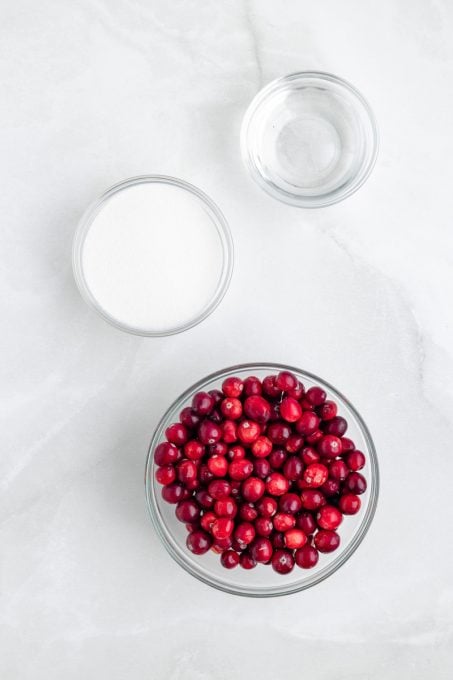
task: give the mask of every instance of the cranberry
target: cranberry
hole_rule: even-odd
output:
[[[245,521],[250,522],[254,521],[258,515],[258,510],[254,507],[253,503],[245,503],[240,506],[239,513],[240,517]]]
[[[358,496],[351,493],[348,493],[340,497],[339,504],[339,508],[343,514],[348,515],[353,515],[357,513],[360,509],[361,505],[361,500]]]
[[[221,555],[221,562],[222,566],[228,569],[231,569],[235,567],[239,564],[239,557],[238,553],[233,550],[225,550]]]
[[[275,384],[278,389],[282,391],[287,392],[296,388],[298,384],[298,380],[291,372],[287,371],[281,371],[277,376],[275,380]]]
[[[301,494],[302,507],[307,510],[315,510],[325,504],[325,497],[321,492],[316,489],[305,489]]]
[[[212,545],[212,540],[210,536],[205,531],[197,530],[189,533],[187,537],[186,544],[189,550],[195,554],[200,555],[206,553]]]
[[[157,468],[155,475],[157,482],[163,485],[167,485],[171,484],[175,481],[176,477],[176,473],[174,467],[171,465],[167,465],[162,467]]]
[[[214,405],[217,406],[224,399],[224,395],[222,391],[217,389],[213,389],[208,391],[209,395],[212,396],[212,397],[214,401]]]
[[[205,452],[205,447],[201,443],[196,440],[191,440],[186,443],[184,447],[184,453],[186,457],[194,461],[202,458]]]
[[[243,391],[244,387],[244,383],[240,378],[236,377],[228,377],[223,381],[222,386],[222,390],[225,396],[235,398],[240,397]]]
[[[225,498],[229,496],[231,492],[231,487],[230,483],[225,480],[217,479],[210,482],[208,486],[208,493],[213,499],[218,500]]]
[[[275,530],[271,537],[271,541],[274,549],[279,549],[285,548],[285,542],[284,533],[280,532],[275,532]]]
[[[296,456],[290,456],[285,463],[283,469],[284,476],[289,480],[294,481],[298,479],[302,476],[303,470],[303,464],[300,458]]]
[[[257,564],[255,559],[247,552],[243,552],[240,556],[240,566],[243,568],[248,570],[254,568]]]
[[[156,448],[154,452],[154,460],[157,466],[161,466],[168,465],[176,462],[180,457],[180,453],[178,449],[172,444],[168,442],[161,442]]]
[[[197,522],[200,516],[200,509],[197,503],[193,500],[183,500],[178,503],[175,513],[178,520],[184,523],[192,523]]]
[[[296,423],[295,427],[297,432],[302,435],[307,436],[317,431],[320,421],[318,417],[314,412],[310,411],[304,411],[299,419]]]
[[[195,394],[192,401],[192,408],[195,413],[200,416],[205,416],[211,413],[213,409],[215,404],[214,399],[211,395],[205,392],[200,392]]]
[[[299,451],[302,447],[304,443],[304,438],[300,435],[296,434],[292,434],[288,439],[286,443],[286,450],[290,453],[295,453]]]
[[[199,469],[199,476],[198,474],[199,479],[202,484],[209,484],[210,481],[214,478],[212,474],[209,470],[207,466],[208,465],[202,464]]]
[[[332,419],[327,421],[323,424],[323,429],[326,434],[330,434],[338,437],[342,437],[346,431],[348,426],[347,422],[342,416],[336,416]]]
[[[317,525],[315,519],[311,513],[307,512],[302,512],[296,519],[296,524],[297,528],[301,529],[307,536],[313,534],[316,529],[317,529]]]
[[[241,401],[237,398],[230,397],[232,398],[226,398],[222,401],[220,406],[221,412],[227,419],[235,420],[241,417],[243,409]]]
[[[262,479],[268,478],[267,477],[271,471],[271,467],[267,459],[261,458],[257,458],[254,462],[253,466],[255,475]]]
[[[311,463],[305,470],[303,476],[304,480],[308,486],[313,488],[322,486],[328,478],[328,468],[324,465],[320,463]]]
[[[247,396],[251,396],[260,395],[262,392],[262,388],[261,381],[257,377],[253,376],[248,376],[244,381],[244,394]]]
[[[308,465],[314,462],[319,462],[320,456],[318,452],[314,448],[307,446],[303,448],[301,454],[301,458],[304,464]]]
[[[292,397],[295,399],[300,400],[303,396],[305,392],[305,389],[303,384],[299,381],[297,381],[297,386],[292,389],[287,391],[288,396]]]
[[[322,420],[330,420],[334,418],[337,414],[337,406],[335,402],[328,400],[318,407],[317,411],[319,415]]]
[[[287,478],[281,474],[277,472],[272,472],[269,476],[266,483],[266,488],[269,494],[275,496],[280,496],[284,494],[288,491],[289,487],[289,482]]]
[[[235,480],[234,479],[231,483],[231,494],[234,498],[238,498],[240,497],[241,485],[241,481]]]
[[[264,493],[266,487],[263,481],[257,477],[250,477],[244,481],[241,488],[243,496],[246,501],[254,502],[258,500]]]
[[[247,545],[251,543],[254,539],[256,534],[254,525],[249,522],[243,522],[236,526],[234,533],[234,538],[243,545]]]
[[[200,423],[198,430],[198,437],[202,444],[213,444],[217,442],[221,439],[222,435],[222,430],[220,426],[210,420],[206,419]]]
[[[273,498],[268,496],[264,496],[257,502],[256,507],[260,515],[267,518],[272,517],[276,513],[277,509],[277,501]]]
[[[189,429],[196,429],[199,424],[201,420],[200,416],[199,416],[193,411],[191,407],[185,407],[180,414],[180,420],[183,425]]]
[[[235,445],[230,448],[228,452],[228,456],[233,462],[233,460],[237,460],[245,458],[246,453],[244,448],[240,445]]]
[[[228,538],[231,536],[234,526],[232,519],[225,517],[220,517],[215,520],[212,525],[211,530],[213,536],[217,543],[219,540],[223,540]]]
[[[276,398],[280,396],[281,391],[276,385],[276,381],[275,376],[266,376],[262,383],[263,393],[272,398]]]
[[[364,493],[367,488],[367,484],[366,480],[361,473],[357,472],[351,472],[346,479],[344,483],[344,489],[349,491],[354,494],[359,495]]]
[[[233,443],[237,440],[237,426],[235,422],[231,420],[227,420],[223,422],[222,429],[222,435],[224,442],[228,444]]]
[[[331,497],[338,494],[340,488],[340,484],[337,480],[329,478],[320,488],[321,492],[327,497]]]
[[[337,549],[340,544],[340,538],[338,534],[334,531],[321,529],[315,534],[314,538],[314,542],[316,547],[320,552],[324,553],[328,553],[332,552]]]
[[[272,443],[268,437],[261,435],[252,445],[251,450],[255,457],[259,458],[263,458],[267,456],[271,453],[272,449]]]
[[[267,435],[273,444],[280,445],[280,446],[285,445],[291,434],[291,429],[286,423],[279,421],[269,424],[267,431]]]
[[[345,480],[348,474],[349,474],[349,470],[346,464],[343,460],[334,460],[329,466],[329,473],[331,477],[335,480],[341,481]]]
[[[333,530],[337,528],[341,523],[343,518],[342,513],[335,507],[331,505],[325,505],[318,511],[317,516],[317,520],[318,526],[322,529],[328,529]]]
[[[293,493],[286,493],[280,497],[278,506],[280,510],[284,513],[295,514],[299,512],[302,507],[302,503],[300,498],[297,494]]]
[[[294,558],[291,552],[282,549],[280,550],[276,550],[272,557],[272,567],[277,573],[282,574],[286,574],[292,571],[294,567]]]
[[[287,548],[292,549],[298,549],[305,545],[307,541],[307,537],[303,531],[297,528],[293,528],[286,531],[284,535],[285,539],[285,544]]]
[[[294,527],[296,521],[294,516],[288,513],[278,512],[273,519],[273,525],[276,530],[280,532],[284,532]]]
[[[315,410],[315,406],[305,397],[300,401],[303,411],[313,411]]]
[[[205,509],[213,508],[214,501],[213,497],[210,495],[206,489],[200,489],[195,495],[195,499],[200,506]]]
[[[208,453],[211,457],[212,455],[225,456],[228,452],[228,448],[227,444],[221,441],[220,441],[208,446]]]
[[[231,548],[233,544],[233,541],[230,535],[225,538],[220,539],[216,539],[214,545],[217,550],[215,550],[219,553],[220,553]]]
[[[232,518],[236,515],[237,511],[237,506],[235,501],[231,498],[226,498],[215,501],[214,506],[214,511],[218,517],[228,517]]]
[[[344,437],[341,438],[342,446],[342,452],[345,453],[352,451],[356,448],[354,443],[351,439]]]
[[[312,546],[308,544],[299,549],[295,553],[295,561],[298,566],[305,569],[313,568],[317,563],[319,559],[319,554],[317,550]]]
[[[320,406],[325,402],[326,398],[326,393],[323,389],[318,386],[313,386],[306,391],[305,397],[308,402],[314,406]]]
[[[269,420],[269,422],[274,422],[280,420],[280,407],[279,403],[275,402],[271,402],[271,414]]]
[[[302,414],[302,409],[298,401],[291,397],[285,397],[282,401],[280,405],[280,412],[281,416],[284,420],[288,422],[293,423],[297,421],[301,418]]]
[[[318,442],[317,449],[322,456],[335,458],[334,457],[341,455],[342,451],[342,447],[341,440],[337,436],[331,435],[326,435]]]
[[[323,437],[324,436],[322,432],[318,430],[312,433],[313,434],[308,435],[306,439],[308,444],[315,444],[319,442]]]
[[[259,395],[247,397],[244,403],[244,412],[247,417],[259,423],[264,424],[269,420],[271,413],[271,407],[268,401],[263,397]]]
[[[261,431],[259,424],[251,420],[243,420],[239,425],[237,429],[237,434],[240,441],[244,444],[249,445],[256,441],[260,435]]]
[[[229,464],[228,471],[230,477],[234,480],[241,481],[247,478],[252,474],[253,470],[253,464],[250,460],[244,459],[240,459],[238,460],[234,460]]]
[[[269,562],[272,556],[272,545],[269,539],[264,537],[260,537],[255,539],[252,543],[250,547],[250,553],[253,558],[256,562],[263,563]]]
[[[273,469],[278,469],[282,467],[284,463],[287,458],[287,452],[283,449],[273,449],[269,456],[269,460],[270,464]]]
[[[183,424],[179,423],[175,423],[166,428],[165,435],[168,441],[178,446],[183,446],[188,440],[188,430]]]
[[[177,472],[179,481],[186,485],[191,482],[197,478],[198,469],[196,464],[190,460],[184,460],[177,464]]]
[[[360,470],[364,467],[366,460],[365,455],[361,451],[357,450],[349,453],[346,457],[346,461],[347,465],[351,471],[356,471]]]
[[[267,537],[271,534],[273,530],[273,526],[272,522],[269,518],[265,517],[258,517],[255,521],[255,527],[257,535]]]
[[[219,409],[215,408],[214,408],[209,415],[210,420],[215,423],[219,425],[223,422],[223,417]]]
[[[228,463],[227,459],[223,456],[213,456],[208,459],[207,464],[209,471],[216,477],[223,477],[227,474],[228,470]]]

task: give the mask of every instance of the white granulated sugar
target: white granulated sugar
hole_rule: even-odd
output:
[[[113,195],[103,206],[92,222],[83,247],[82,266],[86,283],[93,296],[105,312],[121,323],[142,331],[165,331],[189,321],[202,311],[212,298],[220,278],[222,266],[222,244],[218,233],[207,211],[198,199],[183,189],[158,183],[147,183],[129,187]]]

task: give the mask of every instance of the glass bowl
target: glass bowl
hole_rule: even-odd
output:
[[[362,418],[353,406],[338,390],[316,376],[296,368],[272,363],[250,363],[224,369],[206,377],[185,391],[169,408],[160,421],[153,435],[147,458],[145,476],[146,495],[150,516],[156,530],[166,549],[181,567],[201,581],[220,590],[238,595],[256,597],[269,597],[291,594],[315,585],[331,575],[345,563],[358,547],[370,527],[375,511],[378,495],[379,481],[377,457],[371,436]],[[347,433],[354,441],[357,448],[365,453],[367,461],[363,471],[368,483],[367,492],[361,496],[362,506],[357,515],[345,517],[340,529],[341,547],[334,553],[320,555],[319,563],[311,570],[303,570],[296,566],[290,574],[283,576],[276,573],[270,566],[258,564],[253,570],[245,570],[240,567],[228,570],[221,566],[219,556],[211,551],[199,556],[192,554],[186,547],[187,532],[184,525],[175,518],[175,506],[164,501],[161,496],[161,487],[155,480],[154,448],[164,439],[164,432],[170,423],[177,421],[181,409],[190,404],[195,392],[219,388],[225,378],[235,375],[246,377],[251,374],[261,378],[270,373],[277,373],[282,370],[292,371],[307,388],[315,384],[322,386],[329,398],[333,398],[339,406],[339,415],[346,417],[349,426]]]
[[[193,327],[212,313],[225,295],[231,278],[233,266],[233,244],[227,221],[218,207],[203,191],[183,180],[163,175],[145,175],[127,179],[109,188],[87,208],[79,224],[73,243],[73,269],[76,282],[82,297],[102,318],[120,330],[143,336],[164,336],[178,333]],[[171,264],[176,250],[184,260],[192,263],[193,287],[187,287],[187,280],[176,278]],[[113,219],[119,220],[118,215],[123,216],[124,222],[120,235],[109,228]],[[211,259],[211,268],[198,266],[203,257]],[[99,270],[108,272],[100,284],[95,276]],[[165,273],[156,274],[161,262],[168,263]],[[175,299],[184,300],[184,312],[174,305]],[[102,231],[94,226],[99,216],[103,217]],[[167,318],[158,320],[156,311],[163,309]],[[131,267],[130,256],[139,258],[138,265]],[[138,306],[140,317],[130,310]],[[112,297],[112,288],[120,292]],[[105,251],[99,247],[106,243]],[[93,239],[98,249],[93,249]],[[195,234],[197,239],[190,243]]]
[[[323,207],[337,202],[352,194],[365,182],[375,163],[378,147],[378,134],[375,119],[370,107],[364,98],[351,84],[331,74],[319,72],[300,72],[272,81],[257,94],[246,111],[241,130],[241,148],[243,160],[253,179],[271,196],[292,205],[308,208]]]

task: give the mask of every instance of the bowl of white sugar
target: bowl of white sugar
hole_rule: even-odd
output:
[[[207,317],[219,305],[228,287],[233,267],[233,245],[228,225],[221,211],[206,194],[191,184],[175,178],[156,175],[148,175],[128,179],[113,186],[90,205],[82,218],[75,236],[73,250],[73,270],[78,287],[84,300],[113,326],[127,332],[145,336],[161,336],[173,334],[189,329]]]

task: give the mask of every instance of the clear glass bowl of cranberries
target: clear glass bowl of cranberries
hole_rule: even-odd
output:
[[[168,552],[186,571],[207,584],[233,594],[262,597],[290,594],[315,585],[335,572],[354,552],[365,536],[375,512],[379,485],[376,452],[369,432],[359,413],[339,391],[316,376],[293,367],[265,363],[240,365],[216,372],[189,388],[170,406],[158,425],[152,439],[147,459],[145,480],[148,505],[152,521]]]

